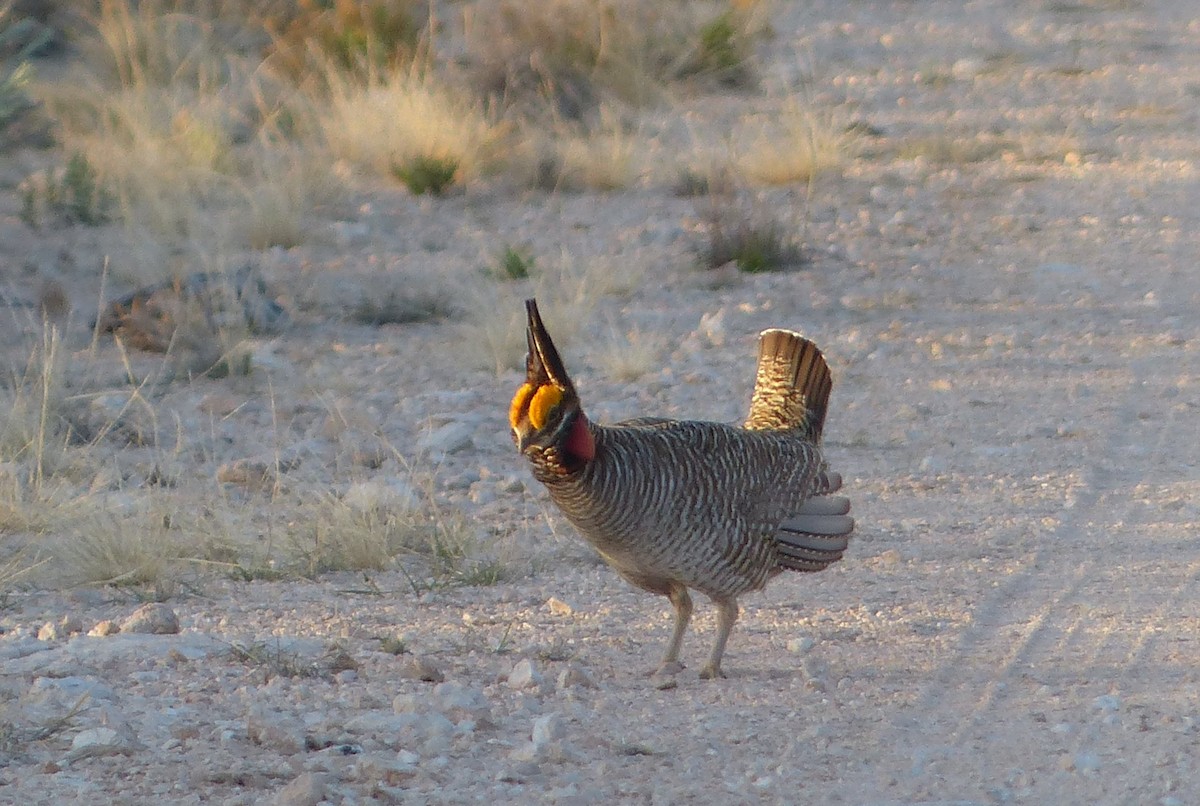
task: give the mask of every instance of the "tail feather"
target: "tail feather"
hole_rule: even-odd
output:
[[[779,565],[785,569],[801,571],[819,571],[840,560],[848,545],[850,536],[856,526],[853,518],[849,516],[850,501],[842,496],[817,496],[806,501],[799,511],[781,523],[775,535],[776,546]]]
[[[757,376],[749,414],[745,424],[745,428],[757,430],[799,430],[814,443],[820,440],[832,385],[831,374],[821,353],[814,343],[794,332],[780,329],[768,329],[761,334]]]

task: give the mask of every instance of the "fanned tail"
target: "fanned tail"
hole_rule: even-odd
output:
[[[796,514],[782,522],[776,534],[776,545],[780,566],[786,569],[800,571],[820,571],[841,559],[847,547],[855,525],[853,518],[849,516],[850,502],[846,497],[837,495],[826,495],[809,498]]]
[[[821,352],[813,342],[794,332],[780,329],[770,329],[761,332],[757,376],[749,414],[745,423],[746,428],[756,430],[797,430],[815,444],[820,440],[832,385],[831,374]]]

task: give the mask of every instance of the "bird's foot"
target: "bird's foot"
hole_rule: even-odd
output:
[[[648,673],[648,677],[667,677],[676,675],[682,672],[685,668],[683,664],[678,661],[667,661]]]
[[[719,665],[708,663],[700,670],[699,675],[700,679],[704,679],[708,680],[713,679],[719,679],[726,678],[725,673],[720,669]]]

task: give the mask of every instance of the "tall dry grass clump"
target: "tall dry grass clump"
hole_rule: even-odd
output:
[[[551,0],[530,4],[519,0],[481,0],[464,13],[467,57],[476,87],[490,98],[537,113],[539,104],[548,108],[552,116],[570,120],[587,120],[605,100],[640,105],[661,100],[670,93],[667,83],[681,79],[713,76],[728,83],[745,83],[751,72],[748,43],[754,38],[759,19],[752,2],[726,3],[643,2],[639,0]]]
[[[508,126],[487,113],[481,105],[427,75],[412,71],[374,74],[366,80],[332,74],[327,103],[318,115],[317,123],[332,154],[378,176],[392,175],[423,158],[454,164],[454,179],[459,182],[485,174],[496,165],[503,152]]]

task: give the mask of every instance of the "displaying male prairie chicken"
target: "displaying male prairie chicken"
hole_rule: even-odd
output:
[[[676,610],[674,630],[658,672],[680,672],[679,651],[693,608],[688,588],[707,594],[718,608],[718,633],[701,678],[723,677],[720,660],[738,612],[737,596],[760,588],[783,570],[818,572],[841,559],[854,526],[847,498],[833,494],[841,488],[841,475],[828,470],[819,446],[832,380],[822,354],[812,342],[787,330],[771,329],[761,333],[757,375],[748,417],[743,427],[711,422],[642,418],[605,426],[590,422],[533,300],[527,301],[527,379],[512,399],[510,418],[515,443],[565,516],[619,574],[636,586],[668,597]]]

